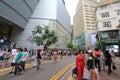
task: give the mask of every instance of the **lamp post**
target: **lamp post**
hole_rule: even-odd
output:
[[[32,31],[32,47],[31,48],[33,49],[34,37],[34,36],[36,32],[34,31]]]

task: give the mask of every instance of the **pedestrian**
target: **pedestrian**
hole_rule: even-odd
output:
[[[100,62],[100,55],[101,55],[98,48],[95,48],[94,52],[93,50],[93,54],[95,62],[95,66],[98,70],[100,72],[101,71]]]
[[[105,56],[103,52],[103,51],[100,50],[100,55],[101,53],[100,58],[100,64],[103,71],[105,71]]]
[[[11,65],[12,68],[10,72],[12,77],[13,75],[14,77],[15,67],[15,61],[17,57],[18,53],[16,49],[14,49],[14,51],[11,56],[12,56]]]
[[[78,53],[78,55],[76,57],[76,65],[77,69],[78,79],[76,80],[82,80],[83,75],[84,71],[85,59],[84,61],[83,51],[79,50]]]
[[[0,59],[3,63],[5,51],[0,48]]]
[[[26,61],[28,61],[29,54],[26,47],[25,49],[24,47],[23,53],[22,62],[23,66],[22,64],[23,71],[25,71],[25,65]]]
[[[89,72],[90,70],[90,78],[92,78],[93,80],[94,76],[94,71],[95,67],[94,58],[92,52],[92,50],[88,50],[88,55],[87,64],[87,68]]]
[[[20,70],[20,73],[23,73],[22,62],[23,53],[21,48],[17,48],[18,55],[17,56],[15,60],[15,68],[14,75],[16,75],[18,70]]]
[[[39,50],[37,50],[36,58],[37,62],[36,69],[39,70],[40,69],[40,65],[42,60],[42,50],[37,49]]]
[[[111,66],[112,61],[112,57],[109,52],[109,50],[106,50],[105,53],[106,64],[108,67],[108,74],[112,73]]]
[[[37,61],[36,57],[37,51],[35,48],[34,51],[32,58],[34,61],[33,68],[35,68],[37,64]]]
[[[58,58],[58,54],[57,51],[53,51],[55,52],[53,53],[54,55],[54,59],[52,60],[56,63]]]
[[[10,55],[11,53],[9,48],[6,48],[4,58],[2,68],[5,68],[6,64],[9,68],[10,67],[10,63],[8,61],[10,57]]]

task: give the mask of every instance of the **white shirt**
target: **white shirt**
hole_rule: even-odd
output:
[[[27,52],[23,52],[22,62],[23,61],[24,61],[29,57],[29,53]]]
[[[18,52],[15,52],[17,53],[11,54],[11,56],[9,60],[10,62],[15,63],[16,57],[17,59]]]

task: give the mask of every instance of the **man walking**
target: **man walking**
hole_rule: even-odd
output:
[[[15,68],[14,75],[16,75],[18,70],[19,69],[21,73],[23,73],[22,62],[23,53],[21,48],[18,48],[17,50],[18,54],[15,61]]]

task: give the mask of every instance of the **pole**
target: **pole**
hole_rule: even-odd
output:
[[[95,17],[96,29],[98,35],[98,39],[100,43],[100,47],[103,52],[103,47],[101,41],[101,35],[98,28],[97,15],[96,14],[98,7],[98,5],[95,10]]]

